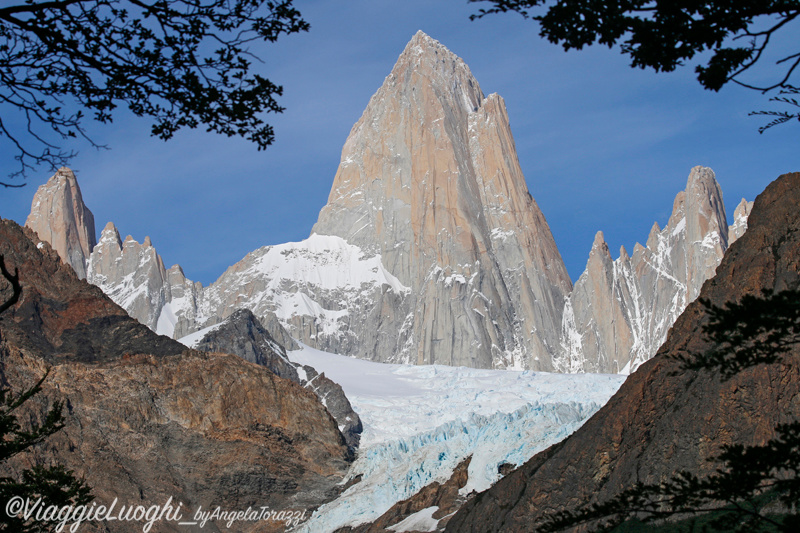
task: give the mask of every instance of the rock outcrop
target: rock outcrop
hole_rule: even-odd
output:
[[[705,352],[710,346],[701,329],[710,320],[707,310],[696,300],[681,314],[656,356],[633,373],[606,406],[570,437],[538,455],[466,504],[448,523],[447,532],[531,531],[543,516],[561,510],[572,510],[609,499],[637,482],[656,483],[670,478],[676,471],[687,470],[702,476],[719,466],[708,460],[728,444],[759,445],[774,437],[776,424],[800,420],[800,349],[796,346],[778,363],[750,368],[723,382],[714,371],[684,371],[670,355]],[[729,248],[714,277],[703,285],[699,295],[718,307],[747,295],[760,295],[763,289],[777,291],[800,288],[800,173],[783,175],[756,198],[746,232]]]
[[[24,225],[38,234],[39,238],[51,244],[63,261],[71,266],[80,278],[85,278],[89,257],[96,243],[96,232],[93,214],[85,205],[74,173],[69,168],[60,168],[45,184],[39,187],[33,199],[31,211]]]
[[[249,506],[310,511],[334,495],[353,457],[333,419],[314,393],[238,356],[198,352],[155,333],[127,315],[98,288],[78,279],[72,268],[62,263],[51,247],[10,221],[0,221],[0,253],[11,270],[18,268],[23,291],[21,299],[0,317],[0,374],[3,386],[18,391],[31,385],[51,367],[42,392],[24,404],[21,421],[41,420],[54,400],[65,402],[66,427],[34,450],[3,465],[3,476],[31,465],[59,462],[86,479],[100,504],[109,505],[115,497],[129,505],[163,505],[169,497],[183,502],[185,512],[192,513],[198,506],[245,511]],[[205,526],[211,531],[251,531],[256,524],[266,531],[283,531],[285,523],[236,523],[229,529],[223,520]],[[140,531],[143,524],[119,522],[103,524],[111,531]],[[162,521],[158,531],[184,531],[185,527]],[[11,289],[0,281],[0,296],[4,301]]]
[[[320,373],[313,367],[306,365],[298,365],[298,371],[300,375],[299,384],[314,392],[335,420],[349,447],[353,450],[358,447],[363,429],[361,419],[353,409],[341,386],[337,383],[326,377],[324,373]]]
[[[148,236],[141,245],[129,235],[123,242],[114,223],[109,222],[101,233],[101,238],[93,250],[88,263],[87,280],[100,288],[133,317],[158,333],[172,336],[178,318],[173,309],[179,310],[178,315],[186,309],[195,310],[202,286],[186,279],[180,266],[176,265],[167,270]]]
[[[468,469],[472,457],[470,456],[460,463],[453,472],[452,476],[444,483],[434,482],[426,486],[415,495],[394,505],[374,522],[354,527],[349,526],[338,529],[335,533],[385,533],[393,531],[439,531],[444,527],[449,519],[460,507],[470,495],[461,494],[462,490],[466,485],[469,478]]]
[[[688,304],[696,299],[703,282],[712,277],[729,244],[730,238],[721,190],[710,168],[694,167],[690,173],[686,189],[676,196],[671,217],[663,231],[656,222],[651,230],[646,246],[636,245],[632,257],[622,247],[619,258],[613,261],[601,231],[596,234],[586,269],[576,283],[567,303],[562,322],[561,355],[556,361],[556,369],[565,372],[629,373],[654,355],[664,341],[671,326]],[[746,231],[750,204],[743,200],[737,209],[732,230],[736,239]]]
[[[274,313],[265,313],[259,321],[274,340],[286,350],[291,351],[300,349],[300,346],[284,327]]]
[[[208,352],[222,352],[237,355],[248,361],[268,368],[278,376],[297,382],[299,381],[296,365],[289,360],[283,347],[273,339],[271,335],[251,312],[246,309],[240,309],[221,323],[181,339],[180,342],[192,348]]]
[[[74,269],[60,260],[58,254],[47,242],[39,240],[36,233],[27,228],[22,229],[13,222],[2,220],[0,224],[0,250],[10,270],[14,265],[19,268],[23,292],[19,302],[2,316],[2,331],[4,339],[18,346],[28,346],[42,359],[50,363],[63,360],[91,363],[114,361],[130,353],[146,353],[158,356],[179,355],[185,348],[175,341],[158,335],[132,318],[97,287],[78,280]]]
[[[734,210],[734,224],[730,226],[728,230],[729,246],[744,234],[747,229],[747,220],[752,210],[753,204],[752,200],[749,202],[743,198]]]
[[[221,352],[237,355],[248,361],[268,368],[278,376],[292,381],[313,391],[336,421],[349,447],[354,450],[357,448],[363,427],[359,417],[354,411],[341,386],[337,384],[307,365],[303,365],[290,361],[283,346],[276,341],[271,334],[248,309],[239,309],[220,324],[205,329],[181,339],[181,342],[192,348],[208,352]],[[279,324],[273,324],[275,330],[285,332]]]

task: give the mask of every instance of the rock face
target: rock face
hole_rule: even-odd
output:
[[[728,231],[729,241],[729,246],[736,240],[742,236],[747,229],[747,220],[752,210],[753,202],[748,202],[743,197],[734,212],[734,224],[730,226]]]
[[[23,294],[14,308],[5,312],[1,320],[3,338],[20,346],[30,346],[36,349],[37,356],[49,362],[64,360],[92,363],[116,360],[129,353],[146,353],[158,356],[179,355],[185,348],[175,341],[157,335],[132,318],[97,287],[84,282],[79,282],[73,269],[59,260],[59,256],[48,243],[38,239],[37,234],[27,228],[23,229],[10,221],[0,220],[0,254],[4,255],[7,267],[19,266]],[[7,284],[3,281],[0,287],[6,288]]]
[[[87,280],[100,288],[133,317],[160,334],[172,335],[177,318],[172,309],[196,309],[198,296],[203,286],[186,279],[180,266],[176,265],[167,270],[148,236],[141,245],[129,235],[123,242],[117,229],[110,221],[102,231],[100,240],[94,248],[88,264]]]
[[[79,186],[73,172],[67,168],[61,168],[44,185],[40,186],[33,198],[31,212],[24,224],[38,234],[39,238],[50,243],[64,262],[71,265],[80,278],[85,278],[88,259],[96,243],[96,234],[93,214],[84,204]]]
[[[351,355],[362,353],[365,338],[378,345],[401,334],[394,328],[397,320],[379,320],[384,315],[402,314],[405,299],[410,289],[404,285],[383,266],[380,256],[369,256],[360,248],[339,237],[313,235],[304,241],[260,248],[226,270],[218,280],[205,289],[198,309],[184,312],[182,316],[197,316],[196,321],[185,320],[178,323],[180,329],[193,329],[213,324],[225,318],[238,308],[247,308],[260,318],[274,314],[292,335],[305,344],[332,352]]]
[[[248,361],[268,368],[278,376],[292,381],[313,391],[336,421],[349,447],[354,450],[358,447],[360,436],[363,429],[359,416],[354,412],[350,403],[340,386],[308,365],[302,365],[290,361],[283,346],[276,341],[270,333],[248,309],[239,309],[221,323],[185,337],[181,341],[189,347],[208,352],[221,352],[237,355]],[[278,331],[286,331],[278,324],[274,324]]]
[[[9,221],[0,221],[0,251],[10,269],[18,268],[23,291],[20,301],[0,317],[0,371],[3,386],[18,390],[31,385],[51,366],[43,391],[27,402],[21,420],[40,420],[54,400],[65,401],[66,427],[29,454],[4,464],[3,476],[31,465],[57,461],[86,479],[100,504],[109,505],[114,498],[131,505],[163,505],[170,496],[192,512],[199,506],[238,510],[265,505],[277,509],[311,509],[333,496],[353,457],[335,423],[314,393],[238,356],[197,352],[156,334],[132,318],[94,286],[78,279],[74,271],[61,262],[47,243],[32,241],[36,234]],[[211,531],[251,531],[255,524],[239,522],[228,530],[223,521],[205,525]],[[142,523],[104,523],[109,531],[141,531]],[[159,523],[159,531],[184,531],[177,523]],[[264,531],[284,531],[283,523],[261,523]],[[0,283],[0,296],[4,301],[10,291],[6,283]]]
[[[181,342],[189,347],[208,352],[222,352],[237,355],[248,361],[268,368],[278,376],[298,382],[299,380],[295,364],[288,360],[285,349],[273,339],[270,334],[250,311],[246,309],[240,309],[221,323],[181,339]]]
[[[604,501],[638,482],[657,483],[684,469],[703,475],[718,467],[707,459],[719,453],[725,444],[759,445],[774,437],[775,425],[800,419],[800,350],[797,346],[778,363],[751,368],[724,382],[712,371],[678,371],[678,364],[668,356],[683,353],[700,353],[710,347],[701,330],[710,319],[704,307],[696,300],[681,314],[656,356],[631,375],[612,399],[578,431],[564,441],[539,454],[484,493],[479,494],[449,521],[447,532],[531,531],[545,514]],[[748,294],[760,295],[762,288],[777,291],[800,288],[800,172],[779,177],[755,201],[746,232],[731,246],[718,268],[715,277],[703,285],[699,295],[718,306]]]
[[[300,349],[300,346],[283,326],[280,321],[274,313],[267,313],[261,317],[260,322],[272,338],[283,348],[290,351]]]
[[[457,466],[449,480],[443,483],[434,482],[426,486],[411,498],[397,503],[374,522],[354,527],[346,527],[338,529],[335,533],[382,533],[390,531],[437,531],[444,527],[449,519],[460,507],[468,496],[460,493],[469,480],[468,467],[473,457],[469,456]]]
[[[255,249],[206,288],[187,279],[178,265],[167,270],[147,237],[141,245],[130,237],[123,240],[110,222],[90,257],[87,277],[136,318],[155,331],[177,339],[221,323],[239,309],[249,309],[281,345],[293,350],[294,338],[316,349],[383,362],[460,365],[481,368],[511,368],[566,372],[630,373],[656,352],[672,324],[714,271],[730,243],[743,234],[751,205],[743,200],[729,229],[720,189],[710,168],[697,167],[691,170],[686,190],[678,194],[666,229],[654,224],[645,247],[637,244],[630,257],[624,247],[614,261],[600,231],[596,236],[586,269],[573,288],[544,216],[529,193],[518,162],[503,99],[496,95],[485,96],[463,60],[420,31],[411,41],[347,138],[331,191],[308,240]]]
[[[362,345],[356,354],[374,359],[398,362],[551,370],[563,303],[572,286],[543,215],[529,193],[518,162],[503,100],[495,94],[485,98],[478,84],[463,61],[421,31],[414,36],[352,130],[346,142],[327,205],[322,209],[312,233],[338,236],[372,254],[379,254],[384,265],[404,285],[412,289],[400,308],[403,313],[380,313],[378,323],[394,322],[391,329],[403,333],[395,337],[393,346]]]
[[[293,336],[313,347],[379,361],[550,370],[558,348],[562,309],[571,284],[544,217],[529,193],[517,159],[504,104],[499,95],[485,97],[466,64],[439,43],[420,32],[414,37],[348,137],[329,199],[307,241],[258,249],[230,268],[216,282],[202,291],[182,278],[168,283],[156,252],[131,240],[121,243],[110,227],[104,232],[89,277],[135,316],[157,331],[177,338],[220,322],[238,308],[249,308],[259,319],[274,314]],[[180,298],[172,294],[176,285],[184,291]]]
[[[663,230],[654,223],[645,248],[637,243],[632,257],[622,248],[618,259],[613,261],[601,231],[597,233],[585,270],[576,283],[567,303],[562,322],[561,357],[556,360],[556,369],[565,372],[629,373],[654,355],[664,341],[671,326],[688,304],[696,299],[703,283],[712,276],[729,245],[730,238],[721,190],[711,169],[696,166],[690,173],[686,189],[676,196],[671,217]],[[743,200],[736,211],[734,224],[730,229],[735,240],[746,231],[750,204]]]
[[[359,416],[353,409],[342,388],[339,384],[326,377],[324,373],[318,373],[313,367],[306,365],[298,365],[297,371],[300,375],[299,384],[314,392],[337,423],[340,430],[351,450],[355,450],[359,446],[363,426]]]

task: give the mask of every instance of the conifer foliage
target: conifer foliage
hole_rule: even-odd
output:
[[[709,476],[700,476],[688,471],[681,471],[665,482],[656,484],[638,483],[608,501],[594,504],[582,510],[560,512],[546,518],[535,531],[546,532],[561,531],[579,525],[591,524],[595,531],[625,531],[638,530],[630,523],[663,524],[667,518],[681,531],[730,532],[800,532],[800,420],[776,426],[773,438],[762,445],[744,446],[739,444],[724,446],[722,453],[709,459],[718,466]],[[777,293],[765,291],[759,296],[749,295],[718,308],[706,300],[701,300],[711,319],[702,329],[712,347],[702,354],[681,354],[676,356],[682,371],[715,372],[722,380],[729,380],[745,369],[760,365],[780,363],[786,358],[796,357],[800,336],[800,290],[788,290]]]
[[[307,30],[309,26],[289,0],[16,0],[0,6],[0,140],[11,144],[19,164],[13,177],[44,163],[55,169],[65,164],[75,153],[61,149],[61,142],[79,136],[98,146],[89,136],[84,123],[85,113],[101,123],[111,122],[116,107],[127,107],[134,115],[153,119],[151,135],[168,140],[181,128],[205,127],[207,131],[246,138],[263,150],[274,141],[274,131],[261,115],[284,110],[275,99],[282,94],[282,88],[252,69],[256,41],[275,42],[279,36]],[[4,186],[22,186],[9,180]]]
[[[7,505],[14,498],[29,502],[32,506],[39,502],[38,508],[74,506],[85,505],[92,501],[91,489],[84,481],[75,477],[74,473],[57,464],[51,465],[37,464],[31,468],[22,470],[18,477],[0,476],[0,531],[19,533],[55,531],[59,524],[52,520],[44,521],[26,517],[21,513],[9,517]],[[55,400],[40,424],[34,421],[23,427],[19,421],[23,405],[42,390],[41,386],[49,374],[49,369],[35,385],[17,394],[6,388],[0,388],[0,468],[6,469],[8,461],[20,454],[28,452],[64,427],[63,402]],[[12,289],[12,293],[0,307],[0,313],[6,310],[18,300],[22,291],[18,270],[12,275],[6,268],[3,256],[0,256],[0,272]],[[25,416],[30,419],[35,417]]]

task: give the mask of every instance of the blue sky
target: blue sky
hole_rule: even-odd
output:
[[[800,124],[784,125],[761,135],[756,131],[765,119],[747,116],[749,111],[770,106],[760,94],[733,86],[713,94],[698,85],[691,66],[666,75],[631,68],[618,50],[598,47],[568,53],[538,37],[536,25],[512,13],[471,21],[468,16],[478,9],[462,0],[350,0],[302,0],[295,3],[311,25],[310,32],[286,37],[257,51],[264,61],[256,67],[273,81],[284,86],[284,114],[270,116],[278,140],[266,151],[258,152],[252,144],[199,131],[183,132],[167,143],[149,137],[149,122],[119,112],[111,126],[91,125],[92,136],[112,149],[99,152],[80,142],[72,146],[80,152],[70,166],[76,171],[86,203],[95,215],[98,235],[108,220],[140,242],[149,234],[167,266],[180,263],[189,278],[207,285],[248,252],[264,245],[300,240],[307,237],[321,207],[325,204],[346,136],[414,33],[421,28],[466,61],[486,95],[497,91],[506,101],[520,161],[530,190],[544,212],[573,281],[583,271],[596,230],[602,230],[615,258],[621,244],[631,251],[635,241],[644,242],[654,220],[664,226],[676,193],[684,188],[691,167],[699,164],[713,168],[722,187],[729,218],[742,196],[751,199],[781,173],[800,170],[798,143]],[[24,223],[35,189],[52,174],[44,168],[28,176],[28,185],[20,190],[0,190],[0,216]],[[7,146],[0,144],[0,174],[15,169]]]

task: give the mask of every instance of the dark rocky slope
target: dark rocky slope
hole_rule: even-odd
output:
[[[47,242],[40,241],[30,229],[20,227],[12,221],[2,220],[0,224],[0,250],[10,271],[17,267],[24,287],[20,301],[2,316],[4,337],[15,344],[28,347],[48,362],[63,361],[96,362],[116,360],[126,353],[148,353],[159,356],[180,354],[185,348],[177,342],[144,328],[104,294],[98,287],[79,281],[71,266],[63,262]],[[3,279],[1,287],[7,285]]]
[[[298,382],[299,378],[295,364],[288,360],[285,348],[275,340],[271,332],[266,329],[250,310],[243,308],[237,310],[225,320],[191,346],[199,350],[210,352],[222,352],[237,355],[248,361],[268,368],[278,376]]]
[[[248,361],[267,367],[277,375],[295,382],[313,391],[336,421],[348,445],[354,450],[358,447],[363,427],[359,416],[355,412],[340,385],[327,378],[324,373],[320,374],[311,366],[303,365],[290,361],[283,345],[276,338],[284,339],[299,348],[273,315],[271,327],[265,327],[251,311],[243,308],[237,310],[211,331],[207,332],[193,347],[208,352],[222,352],[237,355]]]
[[[448,523],[446,532],[533,531],[541,517],[559,510],[574,510],[594,502],[605,501],[639,480],[648,484],[669,478],[676,470],[686,469],[701,473],[708,472],[713,466],[705,459],[718,453],[723,445],[733,443],[748,445],[762,444],[774,436],[774,425],[800,418],[800,349],[796,348],[778,364],[750,368],[725,383],[710,371],[684,372],[668,356],[682,352],[697,353],[709,348],[700,330],[709,319],[700,302],[693,302],[678,319],[657,355],[630,376],[610,402],[571,437],[543,452],[467,503]],[[705,283],[700,294],[717,306],[751,293],[757,295],[765,288],[778,291],[800,287],[800,172],[781,176],[756,199],[746,232],[727,252],[714,277]]]
[[[266,505],[273,509],[312,509],[333,495],[353,456],[330,414],[312,392],[240,357],[189,350],[173,340],[158,336],[133,319],[95,287],[77,278],[72,268],[61,262],[49,245],[31,242],[32,233],[9,221],[0,221],[0,251],[9,269],[18,268],[23,289],[21,300],[0,317],[0,385],[19,390],[33,384],[49,366],[53,367],[41,393],[25,404],[21,420],[41,420],[49,405],[57,399],[65,400],[66,427],[34,450],[3,466],[6,474],[34,464],[59,462],[86,479],[100,504],[109,505],[115,497],[127,505],[164,504],[169,497],[182,502],[187,517],[200,505],[237,511]],[[239,523],[229,529],[222,523],[205,525],[204,531],[283,530],[283,523]],[[141,531],[142,524],[119,522],[105,524],[112,531]],[[187,531],[174,523],[159,523],[157,531]],[[0,298],[6,299],[11,290],[0,280]]]

